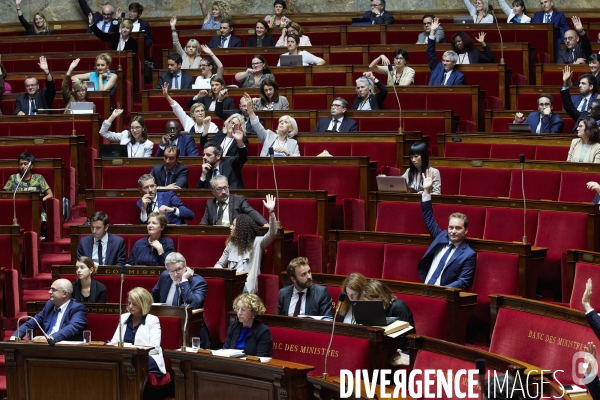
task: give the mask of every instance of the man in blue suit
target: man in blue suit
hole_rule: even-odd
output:
[[[108,215],[101,211],[97,211],[91,216],[90,221],[91,235],[82,238],[79,242],[77,250],[77,257],[85,256],[92,259],[96,265],[124,265],[126,258],[125,241],[121,237],[107,232],[109,227],[109,220]]]
[[[562,133],[564,122],[558,114],[552,112],[553,106],[553,99],[551,95],[542,92],[537,99],[538,105],[538,111],[533,112],[528,115],[527,119],[525,119],[523,113],[517,112],[513,123],[525,123],[529,124],[532,133]]]
[[[167,146],[172,144],[177,146],[180,151],[180,156],[199,156],[198,147],[197,149],[196,143],[193,137],[185,135],[182,135],[179,125],[180,124],[176,121],[171,120],[167,122],[165,130],[166,132],[158,146],[155,157],[161,157],[164,155],[164,151]]]
[[[172,191],[156,192],[157,186],[154,177],[150,174],[144,174],[138,179],[139,191],[143,195],[141,199],[137,201],[137,205],[140,215],[140,223],[146,223],[150,213],[156,211],[164,213],[166,215],[169,224],[186,225],[185,220],[190,220],[194,218],[194,213],[186,207],[183,203]]]
[[[65,279],[57,279],[52,284],[49,290],[50,299],[46,304],[43,310],[34,316],[34,318],[48,335],[57,343],[64,340],[79,341],[83,339],[82,334],[87,326],[87,312],[85,306],[72,299],[73,288],[71,282]],[[31,318],[24,324],[19,326],[19,330],[14,332],[13,337],[17,336],[22,339],[25,336],[27,329],[37,329],[37,324]],[[44,336],[34,337],[34,340],[44,340]]]
[[[570,29],[569,25],[564,14],[564,13],[554,10],[554,2],[551,0],[540,0],[540,5],[543,11],[536,12],[532,18],[531,23],[552,23],[555,29],[559,30],[555,48],[555,61],[558,61],[559,52],[566,31]]]
[[[450,50],[445,52],[442,57],[442,61],[440,63],[437,59],[435,51],[436,41],[435,35],[430,34],[427,41],[427,53],[429,61],[429,67],[431,71],[430,79],[428,85],[464,85],[464,75],[455,68],[456,63],[458,60],[458,56],[456,52]],[[435,18],[432,23],[430,30],[430,32],[435,32],[440,25],[438,18]]]
[[[348,103],[343,97],[336,97],[331,104],[331,112],[332,116],[330,117],[321,118],[318,122],[314,131],[317,132],[354,132],[358,131],[358,123],[354,120],[345,116],[345,113],[348,107]]]
[[[234,24],[230,19],[226,18],[221,21],[220,30],[221,35],[214,36],[209,40],[208,47],[211,48],[225,48],[242,47],[242,43],[240,39],[232,35]]]
[[[418,264],[418,271],[423,283],[463,289],[467,289],[472,285],[476,262],[476,254],[465,241],[465,237],[468,231],[468,220],[465,214],[457,213],[450,214],[448,229],[443,232],[435,220],[431,200],[431,189],[433,185],[433,172],[429,169],[423,183],[423,190],[421,206],[423,219],[433,240],[425,254]]]
[[[168,56],[167,65],[168,70],[161,74],[155,89],[162,90],[164,83],[167,83],[169,90],[176,89],[192,89],[194,78],[182,70],[181,68],[183,60],[181,55],[174,53]]]

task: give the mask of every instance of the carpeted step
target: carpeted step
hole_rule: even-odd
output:
[[[88,219],[84,216],[85,217],[73,217],[69,219],[69,221],[63,223],[62,229],[63,229],[62,233],[62,237],[64,238],[68,238],[69,236],[69,230],[70,226],[76,226],[83,225],[87,220]]]
[[[53,254],[70,253],[70,238],[66,237],[67,238],[62,238],[58,239],[53,242],[41,242],[42,255],[47,254]]]
[[[21,317],[27,315],[27,313],[25,312],[19,312],[15,317],[11,318],[4,318],[3,321],[5,332],[5,334],[8,333],[12,334],[16,329],[17,324],[17,320]],[[24,323],[24,320],[21,320],[21,323]]]
[[[52,281],[52,277],[51,273],[41,273],[32,278],[23,278],[22,281],[24,290],[48,290],[51,285]]]
[[[41,273],[51,273],[51,265],[66,265],[71,264],[71,258],[70,251],[66,253],[54,254],[46,254],[42,255],[40,265],[40,269]]]

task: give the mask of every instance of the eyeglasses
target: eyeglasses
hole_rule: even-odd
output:
[[[545,106],[549,106],[552,104],[550,103],[539,103],[538,106],[547,107]]]
[[[218,187],[213,189],[218,192],[223,192],[228,190],[229,188],[229,186],[222,186],[224,187]]]
[[[336,104],[335,103],[331,104],[331,107],[334,108],[344,108],[344,106],[340,104]]]
[[[207,67],[210,65],[206,64],[202,64],[201,62],[200,66],[203,67]]]
[[[184,269],[185,268],[182,267],[178,268],[174,270],[166,270],[170,273],[168,274],[175,275],[181,273]]]
[[[405,59],[406,58],[400,56],[395,58],[394,57],[394,61],[404,61]]]
[[[247,309],[242,307],[243,308],[237,307],[235,307],[233,308],[235,312],[242,311],[240,312],[245,313],[250,310]]]
[[[178,128],[176,127],[168,127],[167,129],[166,127],[166,132],[177,132],[178,130]]]
[[[250,64],[253,66],[257,66],[263,64],[263,62],[258,62]]]
[[[132,131],[137,130],[135,131],[139,130],[141,130],[144,129],[140,126],[131,126],[130,128]]]

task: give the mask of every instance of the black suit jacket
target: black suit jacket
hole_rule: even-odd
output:
[[[495,63],[495,57],[489,46],[483,47],[483,52],[478,49],[474,47],[467,51],[470,64],[484,63]]]
[[[224,175],[228,180],[230,189],[243,189],[244,185],[241,171],[243,166],[247,160],[247,147],[238,148],[238,155],[235,157],[230,157],[222,159],[218,167],[220,175]],[[205,181],[199,180],[196,188],[201,188],[210,189],[210,181],[212,178],[214,170],[211,169],[207,174]],[[235,142],[232,146],[238,146]]]
[[[345,116],[339,128],[339,132],[354,132],[358,131],[358,123],[354,120]],[[314,132],[326,132],[333,118],[334,117],[324,117],[318,121]]]
[[[181,188],[188,188],[188,176],[189,172],[188,168],[179,162],[178,162],[172,172],[173,176],[170,183],[175,183]],[[157,186],[166,186],[165,181],[166,183],[167,172],[164,164],[157,164],[152,167],[150,174],[155,178],[155,182]]]
[[[314,284],[307,289],[305,309],[305,315],[318,316],[333,316],[332,299],[329,292],[325,287],[315,284]],[[294,285],[289,285],[278,292],[278,314],[286,316],[288,315],[290,303],[293,293]]]
[[[109,233],[108,233],[108,239],[106,252],[106,256],[104,260],[104,265],[119,265],[121,266],[125,264],[126,257],[125,242],[122,237]],[[77,250],[77,257],[85,256],[91,259],[93,252],[94,237],[90,235],[82,238],[79,242]]]
[[[241,39],[238,38],[232,35],[231,35],[227,44],[227,48],[240,47],[242,47],[242,43]],[[208,44],[209,49],[210,48],[219,48],[221,44],[221,37],[220,35],[216,35],[211,38]]]
[[[262,42],[262,47],[273,47],[276,45],[276,41],[274,37],[270,34],[266,34]],[[257,47],[257,40],[256,36],[248,39],[246,43],[246,47]]]
[[[263,323],[255,319],[248,335],[245,341],[245,349],[243,350],[245,354],[262,357],[270,357],[272,349],[272,337],[269,328]],[[242,324],[237,320],[231,323],[227,331],[225,343],[223,345],[223,349],[235,349],[237,344],[242,327]]]
[[[388,91],[387,87],[379,80],[375,84],[379,91],[375,94],[371,94],[368,99],[372,110],[376,110],[383,109],[383,104],[386,97],[387,97]],[[356,97],[353,102],[352,107],[353,110],[357,110],[361,101],[361,97]]]
[[[88,17],[89,13],[93,13],[93,24],[95,24],[99,21],[103,19],[101,12],[93,12],[85,0],[77,0],[83,13],[87,24],[89,22]],[[109,32],[119,32],[119,25],[117,19],[112,19],[113,23],[111,23],[109,28]],[[92,33],[91,27],[88,27],[87,33]]]
[[[140,24],[140,29],[141,33],[143,30],[144,34],[145,42],[145,47],[150,47],[153,43],[153,39],[149,23],[146,21],[141,19],[137,19]]]
[[[384,10],[380,16],[375,17],[375,14],[370,11],[366,11],[364,14],[364,18],[368,18],[375,22],[373,23],[376,24],[393,24],[395,20],[391,13],[387,12],[389,11]]]
[[[561,89],[560,93],[562,98],[563,106],[568,115],[576,122],[571,133],[575,134],[577,133],[578,121],[588,116],[588,110],[582,111],[578,111],[572,99],[568,89],[563,90]]]
[[[587,61],[588,58],[593,52],[590,40],[587,31],[583,36],[579,36],[580,41],[577,44],[574,49],[574,55],[573,59],[569,62],[569,56],[570,50],[566,48],[560,50],[557,63],[560,64],[571,64],[579,58],[583,58]]]
[[[105,285],[99,282],[94,279],[92,279],[91,283],[89,299],[88,297],[87,302],[94,303],[106,303],[107,299],[107,294]],[[73,297],[77,302],[81,303],[85,302],[81,292],[81,284],[79,280],[76,280],[73,284]]]
[[[230,194],[229,199],[228,214],[229,212],[229,221],[233,221],[239,214],[246,214],[253,218],[256,223],[261,226],[267,224],[267,222],[260,213],[252,208],[248,202],[245,196]],[[207,202],[204,214],[199,225],[215,225],[217,219],[218,209],[217,203],[215,197]]]
[[[223,144],[222,143],[226,137],[226,134],[221,131],[217,131],[212,138],[208,139],[208,135],[204,136],[201,136],[200,147],[203,149],[205,145],[208,141],[213,141],[219,144]],[[238,155],[238,147],[235,140],[224,155],[224,156],[229,157],[234,157]],[[243,141],[246,146],[248,146],[248,141],[247,136],[244,136]]]
[[[193,81],[194,83],[194,78],[190,75],[185,72],[186,71],[181,70],[180,85],[179,89],[192,89]],[[156,89],[162,89],[163,83],[167,82],[170,90],[172,87],[172,79],[173,79],[172,75],[168,70],[160,75],[159,80],[155,88]]]
[[[50,81],[46,80],[46,87],[42,89],[35,94],[34,97],[36,108],[52,108],[52,104],[56,94],[56,85],[54,80]],[[15,107],[13,113],[15,115],[22,111],[27,115],[29,115],[30,107],[29,97],[27,93],[24,93],[19,95],[16,99]],[[41,111],[37,114],[49,114],[49,112],[45,111]]]
[[[120,32],[112,32],[106,33],[100,30],[95,24],[90,27],[96,37],[105,42],[110,43],[111,50],[117,50],[119,44],[120,38]],[[137,53],[138,47],[137,41],[130,37],[125,44],[124,51],[132,51],[133,55],[137,57]]]
[[[202,103],[207,111],[212,103],[212,99],[207,95],[206,96],[200,97],[195,100],[192,96],[186,103],[186,106],[190,108],[193,104],[198,103]],[[216,109],[218,104],[222,105],[221,106],[221,110],[234,110],[234,102],[232,98],[228,97],[221,102],[215,102],[215,115],[220,118],[220,116],[216,114]],[[227,118],[221,118],[224,120]]]

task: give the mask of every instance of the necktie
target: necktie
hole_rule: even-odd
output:
[[[102,241],[100,240],[97,241],[98,247],[97,245],[98,251],[98,264],[100,265],[104,265],[103,254],[103,252]]]
[[[179,75],[174,75],[173,77],[172,88],[175,89],[179,89],[179,85],[178,82]]]
[[[152,212],[153,212],[154,204],[153,200],[147,207],[147,211],[146,209],[147,216],[148,215]]]
[[[440,275],[453,248],[453,244],[448,244],[447,246],[446,244],[447,249],[445,253],[443,255],[434,273],[431,277],[427,284],[435,284],[435,283]]]
[[[175,306],[179,306],[180,304],[179,299],[180,301],[180,285],[178,284],[176,284],[175,292],[173,298],[172,305]]]
[[[221,48],[224,48],[225,47],[225,43],[227,39],[224,37],[222,37],[221,40]]]
[[[222,223],[222,219],[224,211],[225,205],[227,203],[223,202],[218,202],[218,210],[217,217],[215,225],[221,225]]]
[[[337,133],[338,129],[339,120],[334,119],[333,131],[336,131]]]
[[[58,315],[60,308],[55,307],[53,311],[53,313],[48,329],[49,334],[54,333],[52,332],[55,324],[56,324]]]
[[[167,171],[166,177],[165,186],[168,186],[171,182],[172,173],[169,171],[168,173]]]
[[[30,98],[29,103],[30,101],[30,106],[29,115],[35,115],[37,114],[34,110],[36,107],[34,98]]]
[[[583,100],[583,103],[581,108],[580,111],[581,112],[587,111],[588,100],[587,98]]]
[[[444,72],[442,81],[441,85],[446,85],[446,81],[448,72]]]
[[[110,22],[106,22],[106,20],[103,24],[102,29],[103,32],[108,32],[108,29],[107,29],[109,25]]]
[[[219,169],[217,166],[213,171],[213,175],[212,175],[213,177],[219,175]]]
[[[551,20],[551,16],[550,14],[546,14],[545,17],[545,23],[549,23]]]
[[[297,302],[294,310],[293,317],[297,317],[299,315],[301,307],[302,299],[304,292],[298,292],[298,300]]]

